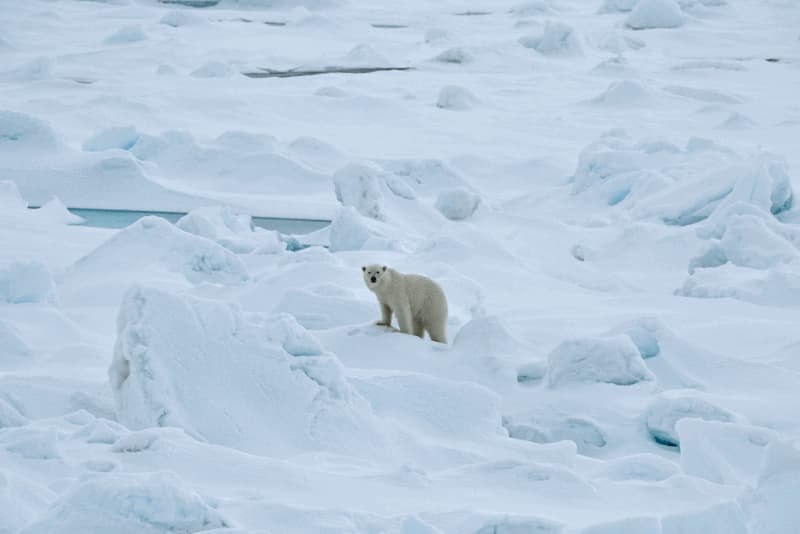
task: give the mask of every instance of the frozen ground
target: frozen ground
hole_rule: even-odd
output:
[[[151,0],[71,1],[4,2],[0,18],[0,533],[120,532],[337,533],[794,534],[800,524],[800,223],[795,197],[800,166],[800,4],[790,0],[408,0],[224,0],[205,10]],[[360,265],[378,262],[436,278],[447,292],[450,308],[446,347],[375,326],[379,306],[361,281]],[[81,227],[64,207],[194,211],[176,225],[148,217],[122,230]],[[317,246],[295,252],[297,240],[252,227],[247,216],[333,218],[332,227],[301,238]]]

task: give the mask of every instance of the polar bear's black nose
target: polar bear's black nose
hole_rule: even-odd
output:
[[[377,281],[377,278],[374,276],[371,277],[371,282],[374,283]]]

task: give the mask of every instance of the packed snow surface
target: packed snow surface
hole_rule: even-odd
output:
[[[800,522],[800,213],[797,204],[800,126],[800,3],[777,0],[449,0],[443,2],[327,0],[32,0],[5,3],[0,20],[0,534],[120,533],[647,534],[794,534]],[[375,263],[431,277],[448,297],[448,346],[379,326],[380,305],[362,281],[361,266]],[[153,214],[119,230],[89,227],[67,207],[185,212],[175,225]],[[331,225],[306,235],[268,231],[253,225],[253,216],[331,221]]]

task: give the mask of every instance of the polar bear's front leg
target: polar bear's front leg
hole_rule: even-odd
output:
[[[398,307],[395,311],[398,321],[400,331],[406,334],[412,334],[412,316],[410,307],[407,303],[406,305]]]
[[[380,303],[382,317],[380,321],[376,322],[376,325],[381,326],[391,326],[392,312],[391,308],[387,304]]]

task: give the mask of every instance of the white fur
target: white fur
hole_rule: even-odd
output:
[[[397,316],[400,331],[423,338],[426,330],[433,341],[446,343],[446,323],[448,315],[448,308],[445,294],[439,285],[429,278],[419,275],[401,273],[385,266],[377,265],[370,265],[362,268],[364,280],[368,288],[376,294],[381,308],[382,318],[375,324],[391,326],[392,313]]]

